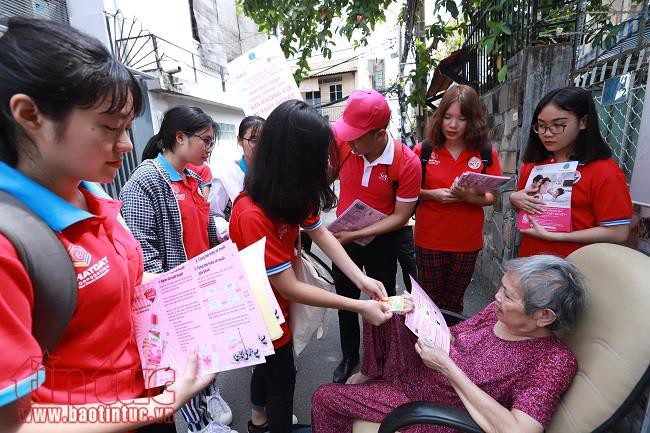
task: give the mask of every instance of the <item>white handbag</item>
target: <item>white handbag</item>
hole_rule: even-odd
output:
[[[302,352],[315,335],[319,339],[327,334],[331,313],[331,309],[311,306],[295,302],[292,302],[290,306],[290,317],[289,324],[291,329],[295,354],[298,355]],[[297,258],[294,269],[296,276],[300,281],[330,292],[335,292],[334,285],[321,276],[318,272],[309,255],[302,250],[300,240],[297,247],[300,254]]]

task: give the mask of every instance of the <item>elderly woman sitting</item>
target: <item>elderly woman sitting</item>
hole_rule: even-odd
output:
[[[572,381],[577,369],[576,358],[552,331],[570,327],[578,317],[585,302],[585,290],[581,273],[570,262],[554,256],[540,255],[508,261],[505,265],[505,273],[494,301],[473,317],[450,328],[452,339],[450,355],[416,340],[398,316],[380,327],[364,326],[364,354],[360,373],[351,377],[348,384],[329,384],[321,386],[312,397],[312,427],[314,433],[351,433],[353,420],[358,419],[379,422],[394,408],[409,401],[427,400],[465,408],[481,428],[488,432],[541,433],[549,422],[560,397]],[[403,431],[412,432],[450,432],[449,427],[417,426]]]

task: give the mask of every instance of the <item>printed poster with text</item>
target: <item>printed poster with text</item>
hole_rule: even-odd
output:
[[[136,337],[144,371],[146,388],[164,385],[174,381],[176,374],[184,374],[188,350],[196,349],[199,357],[199,375],[229,370],[265,362],[265,354],[273,353],[271,340],[247,279],[235,245],[229,241],[215,247],[179,266],[136,288],[132,304],[132,310]]]
[[[302,100],[302,96],[276,37],[271,36],[268,40],[259,45],[233,60],[228,65],[228,74],[233,78],[242,97],[243,110],[246,115],[257,115],[265,118],[282,102],[293,99]]]
[[[536,222],[550,232],[571,232],[571,201],[572,189],[578,164],[577,160],[567,162],[538,165],[533,168],[526,183],[524,191],[530,196],[544,201],[542,214],[533,216]],[[524,229],[533,228],[529,213],[520,210],[518,217],[518,229]]]

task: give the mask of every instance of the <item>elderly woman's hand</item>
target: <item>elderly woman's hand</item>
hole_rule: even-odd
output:
[[[414,309],[414,303],[412,295],[408,292],[404,291],[401,296],[403,297],[403,309],[401,313],[402,314],[407,314],[413,311]]]
[[[450,369],[450,367],[454,365],[454,361],[450,358],[448,354],[438,348],[429,346],[424,340],[418,339],[415,345],[415,350],[421,358],[423,362],[427,367],[440,372],[446,376]]]

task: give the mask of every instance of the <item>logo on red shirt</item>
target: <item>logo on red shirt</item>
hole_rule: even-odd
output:
[[[388,174],[382,172],[381,174],[380,172],[378,176],[381,181],[387,182],[389,181]]]
[[[481,159],[475,156],[474,156],[468,160],[468,166],[472,169],[478,169],[481,165]]]
[[[177,201],[180,201],[185,200],[185,195],[183,192],[182,194],[178,185],[172,184],[171,187],[175,197]]]
[[[110,269],[110,265],[106,256],[95,263],[86,270],[81,273],[77,273],[77,278],[78,288],[81,289],[91,284],[100,279],[109,273]]]
[[[78,268],[79,267],[86,267],[91,263],[92,257],[83,247],[72,244],[68,247],[67,251],[72,261],[74,267]]]
[[[428,164],[438,165],[440,164],[440,160],[437,157],[437,155],[435,151],[433,151],[430,158],[429,159]]]

